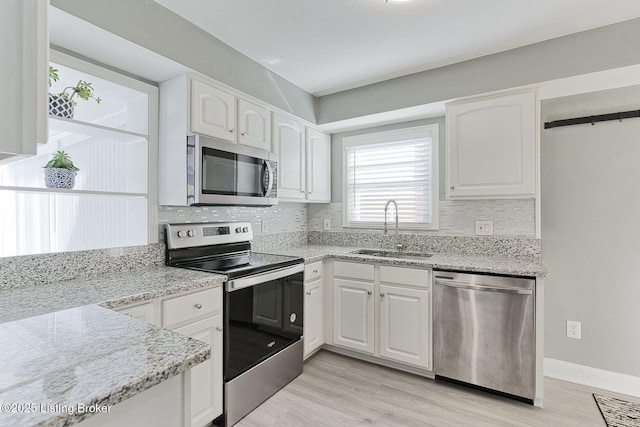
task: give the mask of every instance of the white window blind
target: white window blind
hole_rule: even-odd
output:
[[[400,226],[404,228],[434,228],[437,224],[437,154],[437,124],[374,134],[362,135],[345,138],[345,217],[347,226],[378,227],[384,223],[384,208],[387,202],[392,199],[396,201]],[[395,214],[393,204],[388,210],[388,221],[393,223]]]

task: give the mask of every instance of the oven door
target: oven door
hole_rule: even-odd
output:
[[[245,278],[227,281],[225,296],[225,359],[224,366],[226,383],[300,340],[303,332],[303,264]]]
[[[194,181],[194,194],[192,199],[194,204],[229,204],[268,205],[277,203],[277,163],[271,154],[266,151],[215,140],[201,136],[188,137],[188,157],[193,159],[193,165],[188,165],[188,171],[193,173],[193,180],[189,176],[188,181]]]

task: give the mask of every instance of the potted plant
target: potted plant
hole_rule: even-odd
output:
[[[80,169],[76,167],[68,154],[64,151],[58,150],[53,156],[51,160],[44,166],[45,182],[45,186],[48,188],[65,188],[70,189],[74,187],[75,183],[75,176]]]
[[[93,98],[97,103],[101,103],[101,98],[96,96],[91,83],[80,79],[75,86],[70,86],[66,87],[60,92],[56,94],[49,93],[49,114],[65,118],[73,118],[74,110],[76,103],[73,99],[76,95],[80,98],[86,100]],[[49,65],[49,86],[54,82],[59,80],[58,70]]]

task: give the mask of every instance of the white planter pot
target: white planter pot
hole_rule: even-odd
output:
[[[60,168],[44,168],[45,182],[45,186],[48,188],[63,188],[70,189],[74,187],[75,183],[75,178],[76,172],[72,170],[68,169]]]
[[[71,100],[55,95],[49,94],[49,114],[60,117],[72,119],[74,115],[74,104]]]

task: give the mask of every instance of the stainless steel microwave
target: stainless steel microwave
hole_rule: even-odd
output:
[[[218,140],[213,138],[198,135],[187,137],[187,205],[277,205],[277,155],[255,148]]]

